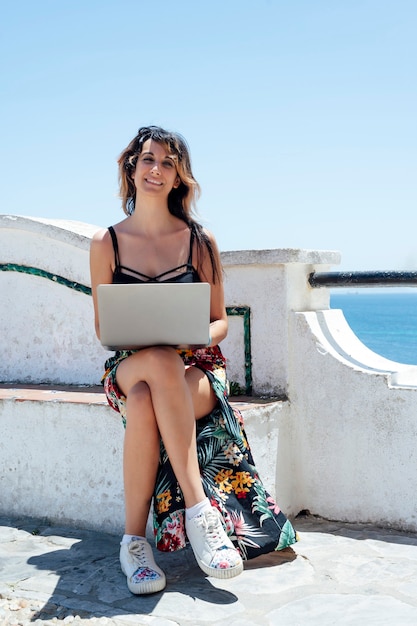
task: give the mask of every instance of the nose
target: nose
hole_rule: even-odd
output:
[[[151,169],[152,172],[160,173],[159,166],[159,162],[155,160],[152,168]]]

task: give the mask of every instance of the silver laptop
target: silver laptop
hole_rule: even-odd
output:
[[[140,284],[102,284],[97,287],[98,312],[100,329],[100,340],[103,346],[110,350],[131,349],[157,345],[166,345],[178,347],[201,347],[207,345],[209,338],[210,308],[210,283],[142,283]]]

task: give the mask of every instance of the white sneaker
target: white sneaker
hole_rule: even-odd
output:
[[[240,574],[243,570],[243,563],[240,555],[227,535],[223,526],[220,514],[216,508],[213,507],[194,517],[190,520],[186,520],[186,532],[198,564],[207,575],[223,579],[231,578]]]
[[[133,539],[128,543],[122,544],[120,548],[120,562],[122,571],[127,577],[127,585],[130,591],[134,594],[148,594],[158,592],[165,588],[166,584],[166,578],[164,572],[156,565],[150,544],[144,539]]]

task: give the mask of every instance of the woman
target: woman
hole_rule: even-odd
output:
[[[239,414],[234,413],[227,400],[225,361],[218,344],[227,336],[227,326],[220,256],[214,237],[194,220],[192,211],[200,189],[192,173],[188,146],[180,135],[152,126],[141,128],[119,158],[120,193],[126,218],[114,226],[96,233],[91,244],[91,274],[96,331],[100,337],[95,288],[102,283],[178,282],[210,282],[211,291],[209,340],[206,349],[180,350],[170,347],[157,347],[118,352],[106,362],[103,383],[109,404],[121,414],[125,427],[123,468],[126,517],[125,534],[121,542],[120,559],[129,589],[136,595],[161,591],[166,585],[165,573],[155,564],[151,548],[145,537],[147,520],[153,498],[154,526],[157,547],[168,552],[184,547],[187,536],[199,565],[206,574],[220,578],[230,578],[243,572],[242,559],[285,547],[296,541],[292,526],[265,491],[254,467]]]

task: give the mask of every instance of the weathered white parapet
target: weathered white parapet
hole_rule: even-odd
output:
[[[98,228],[90,225],[60,220],[40,220],[15,216],[1,215],[0,220],[0,266],[26,267],[28,272],[0,271],[0,335],[2,339],[3,357],[0,364],[0,381],[27,383],[98,384],[106,355],[94,333],[93,311],[91,297],[57,281],[57,276],[86,286],[90,285],[89,270],[89,252],[90,238]],[[41,270],[52,275],[47,278],[37,275],[36,270]]]
[[[243,317],[230,316],[230,333],[222,347],[229,360],[229,377],[244,388],[249,364],[254,395],[286,397],[283,402],[272,402],[245,410],[246,426],[261,475],[286,513],[295,515],[304,508],[324,517],[353,522],[367,522],[417,531],[417,501],[414,493],[417,482],[417,368],[389,361],[368,350],[351,331],[341,311],[329,310],[329,289],[312,289],[307,282],[310,272],[326,270],[340,261],[338,253],[297,250],[222,252],[225,275],[225,297],[229,309],[250,311],[250,363],[245,363]],[[99,382],[106,353],[94,336],[91,298],[68,283],[89,286],[88,251],[91,237],[97,226],[0,215],[0,268],[9,271],[0,271],[0,330],[3,350],[0,365],[0,382],[47,382],[91,385]],[[5,470],[0,477],[0,513],[38,515],[110,530],[122,523],[120,460],[123,434],[103,396],[99,402],[67,402],[52,398],[46,403],[20,398],[14,392],[0,400],[0,455]],[[41,269],[46,277],[12,271],[16,266]],[[86,429],[95,434],[94,454],[90,459],[91,440],[85,436]],[[22,453],[22,436],[30,443]],[[44,441],[51,445],[50,454],[45,454]],[[111,462],[102,462],[111,453]]]
[[[16,516],[45,517],[54,522],[110,532],[122,533],[124,525],[124,508],[122,466],[122,456],[124,432],[120,416],[108,406],[104,394],[89,390],[53,390],[38,388],[0,389],[0,423],[1,427],[0,448],[0,515]],[[286,453],[285,446],[289,406],[287,402],[264,402],[258,403],[238,403],[238,407],[243,410],[245,421],[258,471],[268,491],[275,495],[275,477],[277,469],[277,451],[284,462]]]
[[[330,265],[339,263],[341,257],[337,252],[290,249],[277,249],[275,250],[261,250],[226,252],[221,255],[225,271],[225,290],[226,302],[228,306],[246,305],[250,307],[251,315],[251,346],[253,390],[256,395],[275,396],[286,396],[288,387],[288,366],[290,349],[288,319],[291,311],[325,309],[329,308],[329,291],[309,288],[308,277],[312,271],[326,271]],[[241,361],[238,355],[242,347],[242,341],[232,343],[232,332],[230,337],[224,343],[224,353],[233,356],[230,378],[234,381],[238,376],[234,369]]]
[[[417,482],[417,367],[396,363],[374,353],[364,346],[352,332],[340,310],[297,312],[290,317],[291,337],[291,348],[289,367],[289,392],[292,408],[291,446],[297,457],[293,459],[293,472],[289,477],[292,484],[287,486],[293,495],[292,510],[308,509],[312,512],[327,518],[353,522],[368,522],[386,527],[390,526],[415,532],[417,528],[417,500],[415,495]]]
[[[100,227],[81,223],[58,220],[45,220],[3,215],[0,219],[0,265],[32,267],[25,272],[0,271],[0,329],[5,357],[0,362],[0,381],[11,382],[78,384],[99,384],[106,353],[94,335],[92,302],[89,296],[72,288],[72,281],[88,287],[90,283],[89,268],[89,249],[91,237]],[[221,257],[225,270],[225,298],[227,307],[242,307],[249,310],[251,337],[249,345],[249,363],[245,363],[243,318],[230,316],[230,335],[222,345],[229,362],[229,378],[244,390],[247,382],[246,375],[248,369],[252,377],[252,390],[255,395],[285,395],[288,384],[288,313],[292,310],[311,310],[329,307],[329,291],[309,289],[306,278],[313,269],[327,269],[329,265],[339,262],[339,254],[332,252],[291,250],[279,250],[224,252]],[[56,279],[40,277],[35,270],[47,272]],[[57,281],[56,277],[65,278],[68,284]]]

